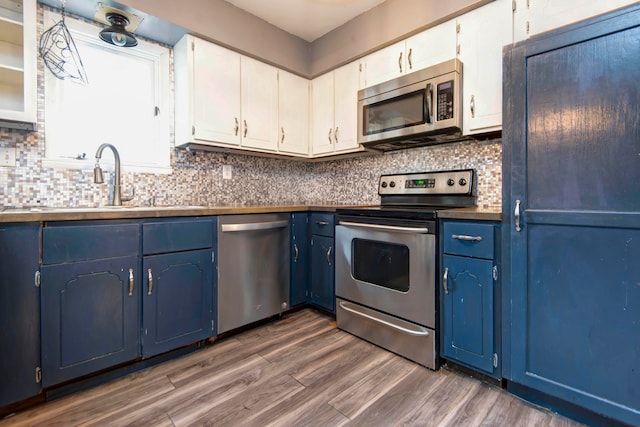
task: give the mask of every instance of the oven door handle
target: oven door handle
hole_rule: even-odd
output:
[[[427,336],[431,333],[429,331],[416,328],[417,329],[410,329],[387,321],[376,317],[358,310],[354,308],[352,304],[344,301],[339,302],[340,307],[346,311],[384,325],[402,332],[410,335],[417,336]]]
[[[338,225],[353,227],[357,227],[385,231],[399,232],[403,233],[426,234],[430,234],[431,230],[426,227],[413,227],[391,226],[375,224],[368,224],[346,221],[339,221]]]

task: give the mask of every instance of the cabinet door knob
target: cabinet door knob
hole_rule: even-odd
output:
[[[134,272],[132,268],[130,268],[129,271],[129,291],[128,295],[131,296],[133,296],[134,286],[135,282],[134,277]]]
[[[327,262],[330,267],[332,265],[331,261],[331,257],[332,247],[330,246],[327,251]]]
[[[234,131],[235,136],[239,135],[238,134],[239,129],[239,125],[238,118],[236,117],[234,118],[235,122]]]
[[[299,250],[297,246],[298,245],[294,243],[294,262],[297,262],[299,257]]]
[[[474,118],[475,116],[475,100],[474,95],[471,95],[470,103],[470,107],[471,117]]]
[[[285,132],[283,126],[281,129],[281,144],[283,144],[285,139]]]
[[[444,292],[445,294],[449,294],[448,283],[448,277],[449,273],[448,268],[445,268],[445,271],[443,277],[443,286]]]
[[[339,140],[338,137],[339,127],[336,127],[334,133],[334,139],[336,144],[338,144]]]
[[[409,67],[409,70],[412,70],[412,48],[410,48],[408,54],[407,58]]]
[[[330,144],[332,143],[332,139],[331,137],[332,133],[332,129],[330,127],[328,134],[328,139]]]
[[[400,52],[398,62],[399,68],[399,72],[401,73],[403,72],[402,61],[403,54],[404,53]]]
[[[148,295],[152,295],[153,287],[153,278],[152,269],[148,269],[148,283],[149,281]]]
[[[245,120],[243,120],[244,126],[244,136],[246,139],[247,135],[248,129],[247,121]]]
[[[516,231],[520,232],[522,228],[521,229],[520,218],[520,206],[521,202],[520,200],[516,200],[514,215],[515,227]]]

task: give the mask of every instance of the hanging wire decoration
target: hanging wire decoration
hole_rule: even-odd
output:
[[[54,76],[63,80],[69,79],[78,83],[87,84],[88,81],[84,67],[74,41],[65,23],[65,0],[62,0],[62,16],[61,20],[43,33],[40,39],[39,50],[40,55],[43,59],[45,64]]]

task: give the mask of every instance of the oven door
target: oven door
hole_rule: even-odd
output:
[[[435,329],[435,281],[436,251],[435,223],[427,222],[414,225],[392,225],[363,223],[341,219],[336,227],[336,296],[392,315],[415,323]]]

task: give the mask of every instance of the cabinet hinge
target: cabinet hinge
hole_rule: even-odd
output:
[[[42,380],[42,372],[40,367],[36,367],[35,379],[37,384],[40,384]]]
[[[460,51],[461,51],[459,43],[456,47],[456,55],[460,55]]]
[[[212,264],[215,264],[215,252],[213,251],[212,250],[211,259]]]
[[[493,280],[496,281],[498,280],[498,269],[497,265],[494,265],[492,271]]]
[[[192,126],[192,135],[195,135],[195,126]]]
[[[513,0],[512,3],[512,12],[516,13],[517,7],[516,0]]]
[[[531,4],[530,0],[527,0],[526,5],[527,3],[527,9],[531,8],[530,7],[530,2]]]
[[[192,51],[195,51],[195,43],[196,42],[192,41],[191,46]]]
[[[526,23],[526,34],[529,34],[530,30],[530,24],[528,20]]]
[[[359,63],[359,72],[362,72],[362,63]]]
[[[216,333],[215,332],[215,321],[213,320],[211,320],[211,328],[212,332]]]
[[[456,34],[460,34],[461,28],[461,26],[458,22],[456,25]]]
[[[498,357],[497,353],[494,353],[492,358],[493,360],[493,367],[496,368],[498,367]]]
[[[40,287],[41,283],[41,276],[40,271],[36,271],[34,277],[34,283],[36,287]]]

